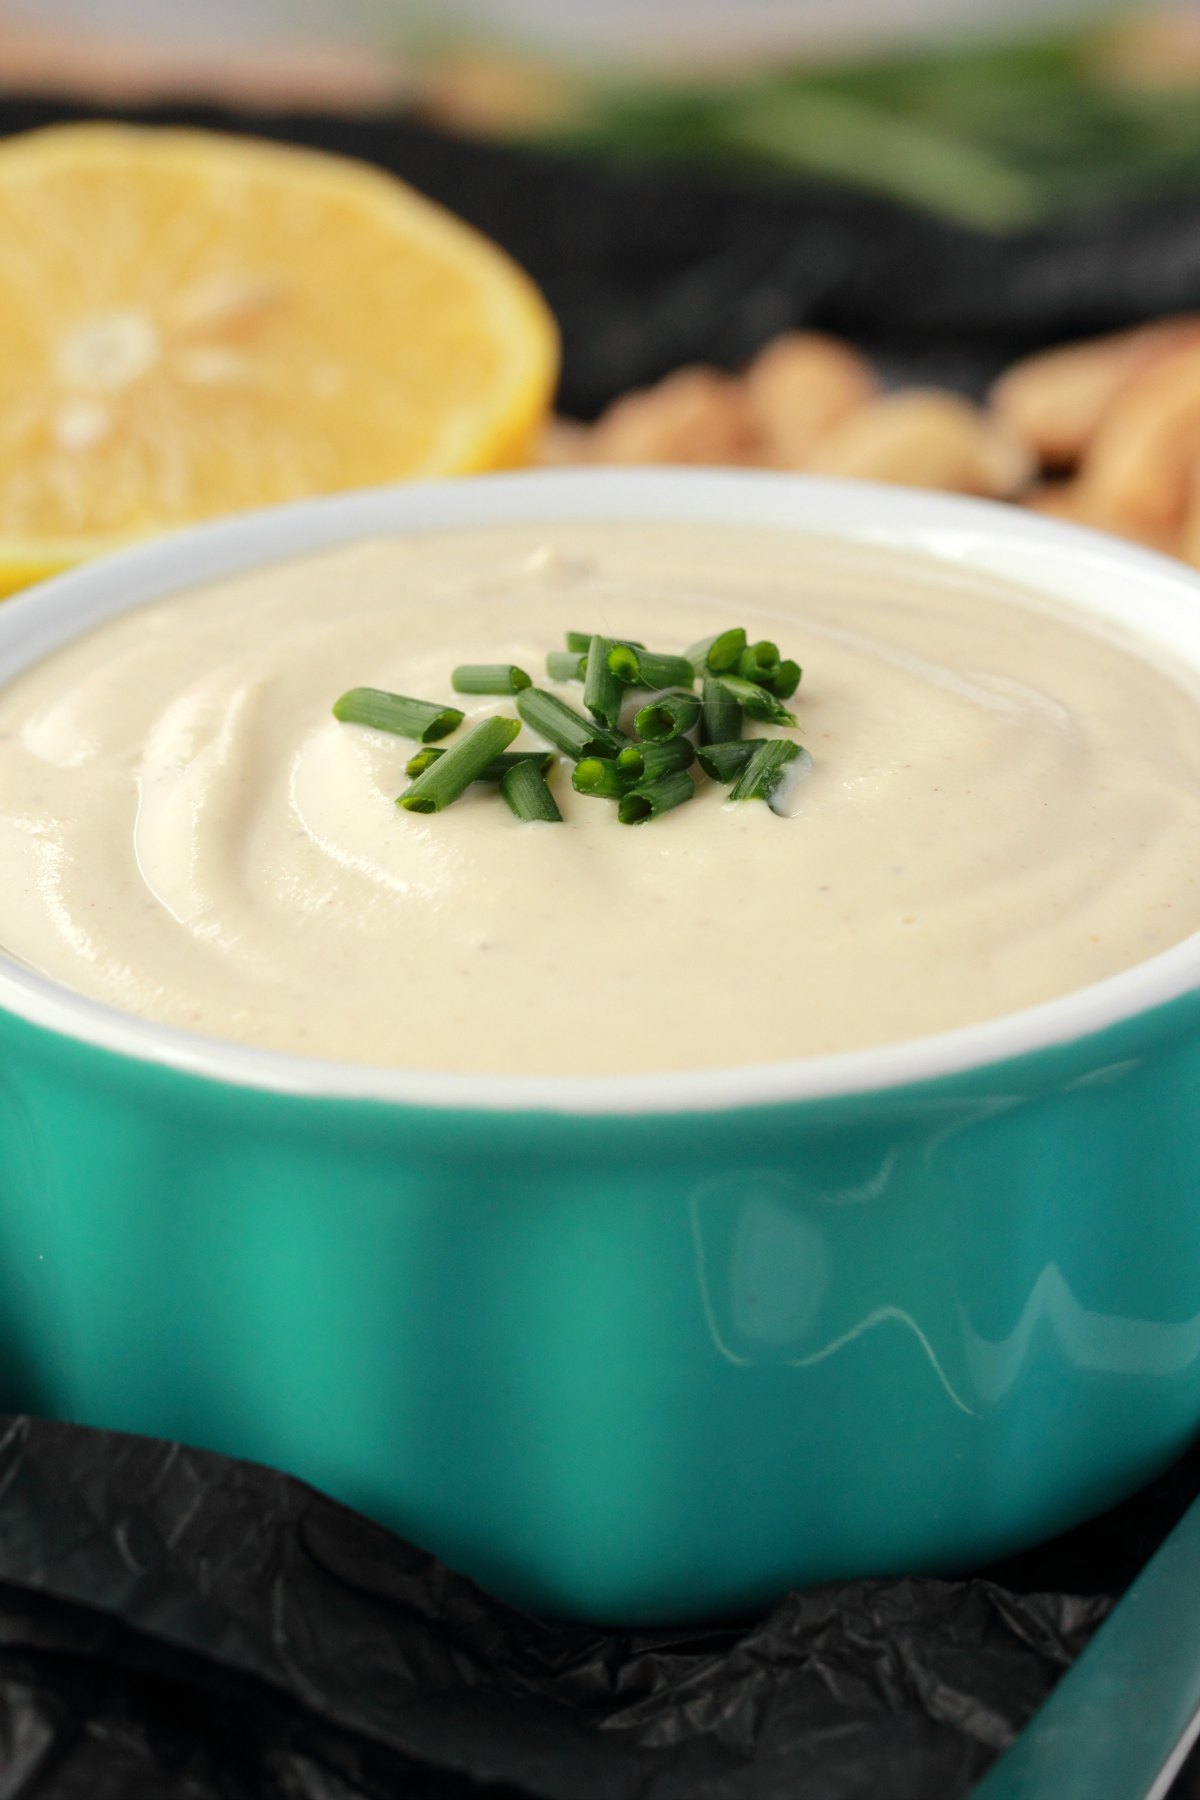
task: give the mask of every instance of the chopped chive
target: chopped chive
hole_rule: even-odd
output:
[[[639,671],[640,661],[653,653],[648,652],[645,645],[635,640],[615,639],[610,641],[609,668],[626,686],[647,685],[640,680]]]
[[[621,824],[635,825],[666,812],[693,798],[695,793],[694,783],[687,771],[675,771],[626,793],[618,802],[618,819]]]
[[[572,775],[572,785],[577,792],[591,797],[620,798],[633,784],[634,776],[620,773],[617,761],[590,756],[581,759],[575,766]]]
[[[733,741],[740,737],[742,729],[742,708],[722,684],[721,678],[706,672],[702,678],[701,699],[701,738],[704,743],[723,743]]]
[[[639,785],[656,780],[666,774],[689,767],[696,757],[696,752],[690,740],[680,737],[665,743],[634,744],[621,751],[616,760],[616,770],[625,777],[625,786]]]
[[[689,686],[695,681],[695,668],[685,656],[651,652],[625,644],[618,644],[611,648],[608,655],[608,667],[624,684],[651,689],[658,689],[676,686]]]
[[[737,676],[721,675],[717,677],[718,683],[743,709],[750,718],[788,726],[796,726],[796,717],[763,687]]]
[[[748,738],[724,743],[706,745],[697,752],[697,759],[705,773],[718,782],[728,783],[737,779],[760,745],[771,740],[759,738]]]
[[[546,671],[549,678],[558,681],[566,682],[584,679],[586,656],[572,650],[548,652],[546,659]]]
[[[735,672],[746,679],[766,684],[767,679],[780,667],[779,646],[768,640],[761,640],[749,646],[740,654]]]
[[[476,779],[498,783],[510,768],[521,762],[531,762],[538,766],[543,776],[547,774],[554,761],[552,753],[540,751],[522,751],[518,752],[504,752],[493,759]],[[414,779],[435,761],[447,754],[445,749],[438,747],[429,747],[416,752],[406,764],[406,774]]]
[[[590,647],[591,637],[595,634],[569,631],[565,635],[565,642],[568,649],[586,654]],[[629,644],[632,648],[641,649],[646,646],[635,640],[611,640]]]
[[[574,759],[590,755],[613,758],[627,742],[621,735],[598,726],[543,689],[531,686],[516,697],[516,708],[522,720],[531,728]]]
[[[607,656],[607,665],[611,673],[624,685],[638,685],[638,648],[626,642],[622,642],[610,644]]]
[[[355,723],[425,742],[431,742],[449,735],[462,723],[464,715],[461,710],[368,687],[358,687],[343,693],[333,706],[333,714],[339,721]]]
[[[746,632],[740,628],[732,628],[715,636],[699,641],[684,654],[697,669],[706,669],[714,673],[727,672],[736,668],[742,653],[747,647]]]
[[[452,671],[451,684],[456,692],[469,694],[512,695],[532,685],[531,678],[525,671],[513,665],[461,665]]]
[[[592,637],[586,661],[584,683],[584,705],[596,719],[609,728],[615,728],[619,721],[623,696],[623,679],[613,671],[609,658],[615,647],[609,639],[598,634]]]
[[[499,716],[484,720],[425,770],[398,799],[397,804],[409,811],[428,813],[440,811],[457,799],[496,757],[506,749],[521,730],[517,719]]]
[[[642,708],[635,716],[634,727],[639,738],[652,743],[664,743],[678,738],[693,728],[700,717],[701,705],[699,697],[690,692],[679,691],[661,695],[658,700]]]
[[[731,790],[730,799],[737,801],[756,799],[770,800],[783,780],[786,766],[805,753],[800,745],[790,738],[765,739],[760,743]]]
[[[779,701],[791,698],[800,683],[802,672],[800,665],[793,660],[789,659],[781,662],[777,669],[762,678],[762,683]]]
[[[733,628],[718,635],[709,650],[706,659],[706,666],[715,673],[722,673],[734,668],[747,644],[746,632],[740,628]]]
[[[547,784],[543,773],[532,759],[520,758],[504,774],[500,782],[500,792],[517,819],[528,822],[562,822],[562,814]]]

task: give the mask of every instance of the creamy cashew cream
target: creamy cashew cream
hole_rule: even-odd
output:
[[[875,1045],[988,1019],[1108,976],[1169,946],[1200,926],[1200,713],[1186,678],[1068,609],[935,562],[742,527],[555,525],[371,540],[190,590],[104,623],[30,669],[0,694],[0,945],[36,970],[123,1010],[222,1039],[360,1063],[463,1072],[600,1074],[744,1064]],[[694,801],[639,828],[619,826],[612,803],[574,795],[563,764],[553,783],[566,825],[524,824],[482,783],[440,815],[412,815],[395,806],[413,743],[331,717],[332,700],[357,684],[450,702],[455,663],[515,662],[578,707],[582,690],[544,681],[544,656],[570,630],[596,629],[672,651],[730,624],[775,640],[806,669],[794,706],[813,763],[782,816],[706,783]],[[513,703],[460,697],[468,725]]]

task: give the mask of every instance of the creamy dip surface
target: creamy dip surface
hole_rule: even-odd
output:
[[[478,530],[364,542],[183,593],[105,623],[28,671],[0,694],[0,945],[30,966],[113,1006],[209,1036],[351,1062],[462,1072],[600,1074],[735,1065],[859,1048],[975,1022],[1065,993],[1155,954],[1200,927],[1200,713],[1186,680],[1065,608],[925,560],[748,528],[601,525]],[[396,807],[413,743],[331,717],[332,700],[356,684],[451,702],[450,671],[458,662],[515,662],[578,707],[582,689],[545,682],[544,655],[570,630],[600,630],[672,651],[730,624],[773,639],[806,670],[793,705],[814,764],[782,816],[706,783],[694,801],[639,828],[619,826],[612,803],[575,795],[563,764],[553,783],[566,825],[523,824],[482,784],[440,815],[416,816]],[[468,725],[513,703],[460,696]]]

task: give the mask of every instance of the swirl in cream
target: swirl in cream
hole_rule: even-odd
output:
[[[1200,926],[1200,742],[1196,695],[1147,655],[1028,595],[916,559],[741,528],[664,526],[508,529],[371,541],[180,594],[106,623],[29,670],[0,695],[0,943],[31,965],[111,1005],[213,1036],[351,1061],[460,1071],[600,1073],[747,1063],[882,1043],[984,1019],[1070,990],[1147,958]],[[567,828],[520,824],[482,784],[441,815],[412,816],[395,807],[410,743],[331,718],[332,698],[359,683],[445,701],[456,662],[515,661],[536,675],[567,629],[599,629],[671,650],[731,623],[776,640],[807,669],[795,703],[813,763],[786,819],[709,783],[694,802],[636,831],[618,827],[611,804],[576,796],[561,772],[554,783]],[[464,699],[469,722],[512,705]]]

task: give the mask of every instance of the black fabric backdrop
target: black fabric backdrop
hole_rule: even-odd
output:
[[[773,183],[720,185],[694,176],[605,172],[590,165],[442,135],[402,119],[339,120],[195,111],[138,114],[139,118],[249,131],[363,157],[395,171],[502,242],[538,280],[561,322],[564,339],[563,407],[588,417],[614,395],[692,359],[735,365],[779,329],[798,322],[846,333],[902,373],[974,387],[1025,348],[1200,305],[1200,196],[1074,217],[1012,237],[978,233],[857,192]],[[0,97],[0,133],[91,114],[81,108]]]
[[[863,1581],[786,1597],[763,1621],[700,1632],[623,1633],[541,1623],[494,1602],[414,1549],[280,1474],[171,1446],[18,1418],[0,1428],[0,1800],[440,1800],[476,1794],[582,1800],[959,1800],[1039,1703],[1200,1487],[1200,1452],[1192,1452],[1161,1483],[1102,1520],[972,1579]],[[366,157],[398,172],[502,241],[542,284],[564,328],[563,409],[589,417],[613,395],[694,358],[734,366],[784,326],[806,323],[856,338],[898,379],[934,379],[978,390],[1013,354],[1042,343],[1200,306],[1200,201],[1078,218],[1009,239],[975,234],[864,196],[820,188],[722,186],[681,175],[619,174],[438,135],[408,121],[251,118],[195,111],[138,116],[253,131]],[[0,132],[82,115],[78,107],[0,98]],[[1174,1787],[1174,1800],[1200,1800],[1200,1767],[1193,1758]]]

